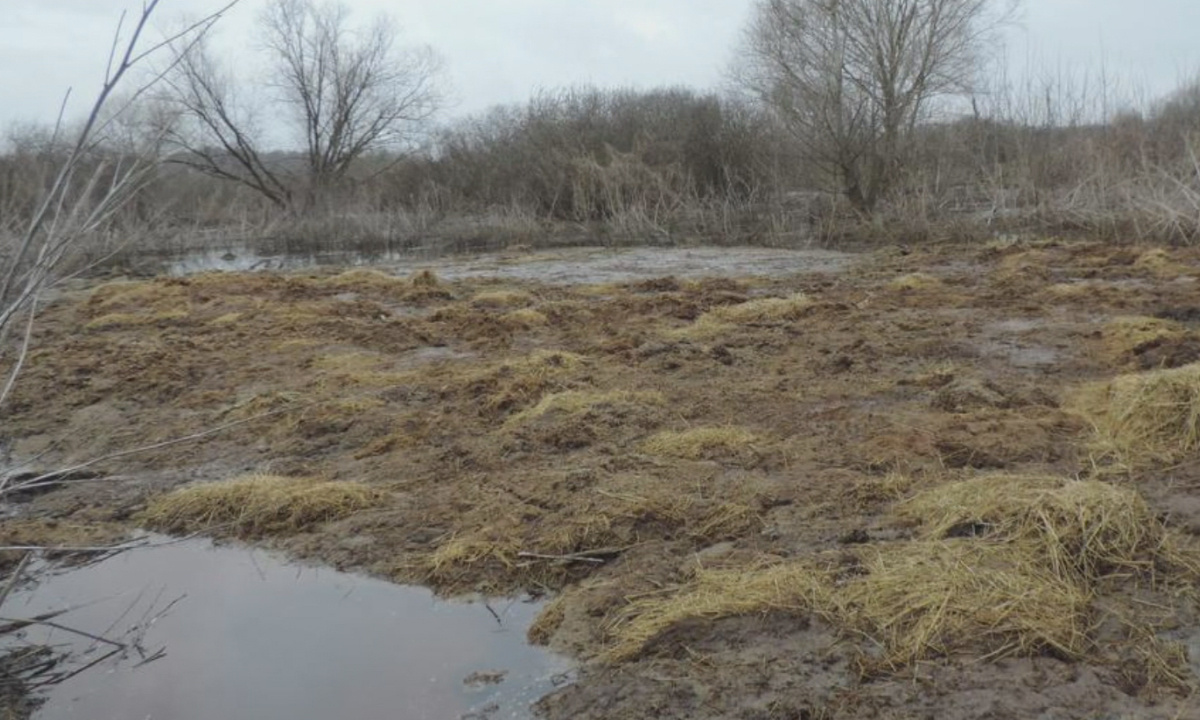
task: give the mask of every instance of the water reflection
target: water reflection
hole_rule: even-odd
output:
[[[538,610],[537,604],[510,600],[471,604],[438,601],[426,589],[406,587],[329,570],[290,566],[260,552],[190,542],[126,553],[96,565],[54,577],[6,604],[8,612],[26,617],[62,607],[79,606],[60,621],[93,633],[105,633],[123,613],[152,597],[164,602],[182,596],[170,613],[156,620],[144,639],[146,648],[166,647],[167,656],[149,664],[124,663],[88,671],[53,689],[46,704],[34,715],[38,720],[161,718],[218,719],[393,718],[442,720],[480,712],[489,717],[530,717],[529,704],[553,689],[567,661],[525,643],[524,632]],[[87,642],[58,631],[39,630],[27,639],[68,645],[83,653]]]

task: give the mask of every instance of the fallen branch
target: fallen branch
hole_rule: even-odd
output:
[[[546,554],[522,551],[517,554],[518,558],[555,561],[563,563],[579,562],[579,563],[602,564],[610,561],[629,548],[603,548],[593,550],[583,551],[576,553],[561,555]]]

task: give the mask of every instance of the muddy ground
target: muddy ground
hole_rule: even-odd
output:
[[[1182,587],[1128,574],[1089,589],[1085,651],[978,645],[961,637],[900,663],[879,663],[879,640],[799,607],[768,606],[681,622],[628,652],[612,653],[640,600],[682,594],[701,569],[755,568],[812,557],[853,576],[876,550],[911,540],[918,530],[895,508],[917,492],[993,473],[1092,478],[1135,490],[1181,543],[1200,534],[1200,466],[1190,461],[1119,466],[1095,453],[1091,426],[1070,403],[1077,388],[1121,374],[1182,366],[1200,360],[1200,253],[1048,241],[994,246],[887,249],[863,254],[845,269],[733,278],[659,278],[591,286],[477,278],[399,277],[368,270],[202,275],[74,286],[43,311],[26,369],[3,422],[9,466],[35,458],[39,470],[60,467],[136,447],[169,443],[92,466],[100,477],[40,491],[0,526],[3,543],[93,544],[140,527],[245,538],[306,558],[455,594],[530,592],[558,597],[530,635],[583,661],[580,681],[539,704],[548,718],[1200,718],[1190,687],[1200,660],[1195,604]],[[302,480],[314,488],[362,487],[367,494],[252,522],[225,507],[190,515],[160,502],[173,488],[249,475]],[[1149,645],[1109,625],[1104,608],[1114,606],[1156,634]]]

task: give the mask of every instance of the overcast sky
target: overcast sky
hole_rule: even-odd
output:
[[[407,41],[431,44],[446,60],[457,103],[452,114],[472,112],[496,103],[525,100],[535,89],[585,83],[647,87],[682,84],[705,88],[717,85],[748,14],[752,0],[345,0],[362,19],[386,9],[405,28]],[[1035,58],[1036,64],[1078,70],[1098,67],[1102,57],[1110,74],[1133,78],[1146,95],[1163,93],[1200,66],[1196,32],[1200,25],[1200,3],[1196,0],[1027,0],[1019,24],[1009,35],[1009,50],[1014,59]],[[65,88],[74,87],[79,99],[93,92],[120,9],[141,7],[135,0],[0,0],[0,130],[15,122],[52,122]],[[264,0],[243,0],[220,25],[217,47],[244,67],[254,66],[247,54],[254,46],[253,22]],[[183,14],[198,14],[223,4],[220,0],[160,0],[161,27],[165,27]]]

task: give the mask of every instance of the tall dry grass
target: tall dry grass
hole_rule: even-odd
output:
[[[647,91],[582,89],[540,94],[524,105],[507,106],[448,125],[428,148],[404,157],[366,157],[346,181],[303,212],[283,213],[248,190],[169,165],[157,168],[155,177],[113,220],[110,237],[96,237],[88,258],[106,257],[117,240],[137,239],[119,259],[247,247],[268,255],[336,252],[433,254],[581,245],[749,244],[781,247],[992,238],[999,234],[1079,234],[1120,242],[1189,244],[1200,240],[1200,82],[1189,82],[1167,97],[1150,102],[1108,80],[1059,74],[1013,82],[1001,77],[970,104],[929,119],[907,138],[906,160],[897,186],[870,216],[856,212],[800,161],[784,128],[767,112],[738,100],[681,89]],[[0,160],[0,234],[19,228],[45,183],[56,152],[35,129],[13,133]],[[97,148],[97,160],[118,164],[127,141]],[[287,154],[275,154],[273,162],[288,164]]]

